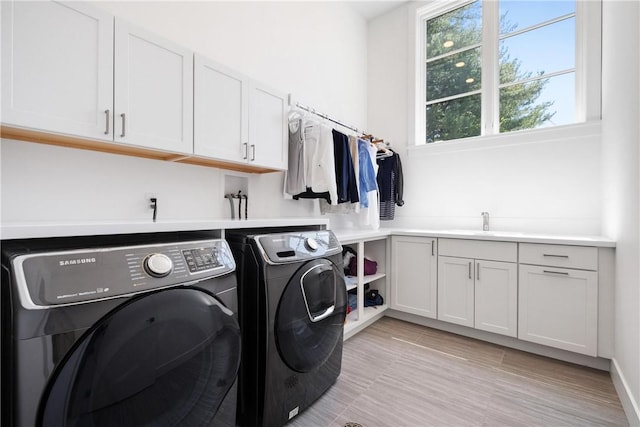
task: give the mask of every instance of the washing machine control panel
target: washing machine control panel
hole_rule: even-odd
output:
[[[333,232],[329,230],[319,230],[317,231],[310,231],[254,236],[256,241],[266,262],[273,264],[279,264],[299,261],[333,255],[342,251],[342,247]]]
[[[223,264],[220,258],[218,248],[214,247],[199,248],[194,248],[182,251],[183,256],[191,273],[195,273],[218,268],[224,265]]]
[[[19,297],[23,306],[30,309],[37,309],[116,297],[166,287],[189,284],[230,273],[235,270],[235,263],[227,241],[220,239],[210,239],[197,241],[121,247],[100,248],[19,255],[12,260],[14,267]]]

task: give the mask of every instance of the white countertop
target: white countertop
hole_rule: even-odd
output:
[[[536,233],[525,233],[509,231],[491,231],[487,232],[472,230],[440,230],[396,228],[381,228],[377,230],[333,230],[336,235],[341,242],[348,242],[356,240],[373,239],[391,235],[432,237],[496,241],[503,241],[533,243],[560,244],[586,246],[611,247],[615,247],[617,243],[613,240],[602,236],[570,235],[563,235]]]
[[[2,224],[0,231],[0,239],[6,240],[13,239],[62,237],[77,236],[104,235],[163,232],[210,230],[218,230],[248,228],[285,227],[319,225],[328,227],[330,220],[323,218],[277,218],[275,219],[224,220],[160,221],[156,222],[146,221],[133,222],[129,221],[97,222],[39,223],[21,223]]]
[[[329,228],[329,219],[301,217],[294,218],[257,219],[247,220],[212,220],[166,221],[153,222],[147,221],[78,222],[58,223],[18,223],[2,224],[0,231],[0,238],[4,240],[13,239],[122,234],[163,232],[236,229],[245,228],[286,227],[317,225]],[[377,230],[333,229],[341,243],[359,240],[374,240],[392,235],[483,240],[576,245],[586,246],[615,247],[616,241],[602,236],[542,234],[505,231],[447,230],[396,228],[381,228]]]

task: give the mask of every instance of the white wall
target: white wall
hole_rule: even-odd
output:
[[[640,86],[638,80],[640,69],[640,33],[637,26],[640,21],[640,7],[637,1],[605,0],[603,6],[603,145],[602,153],[603,165],[603,231],[617,240],[616,261],[614,363],[621,380],[616,386],[625,406],[625,410],[632,420],[632,425],[640,425],[640,272],[638,262],[640,258],[640,176],[638,171],[640,164],[640,151],[638,147],[640,136],[639,122],[640,114]]]
[[[405,179],[405,206],[397,209],[394,224],[401,225],[443,228],[481,228],[481,211],[489,211],[493,229],[559,233],[600,234],[601,222],[601,192],[600,131],[597,125],[576,130],[542,131],[531,137],[511,134],[472,143],[465,142],[449,146],[427,146],[408,148],[414,144],[412,127],[413,97],[409,95],[413,88],[415,4],[408,4],[370,22],[369,27],[369,129],[392,142],[402,159]]]
[[[366,75],[367,53],[366,22],[347,5],[337,2],[176,2],[151,1],[136,2],[119,1],[115,2],[95,2],[96,6],[281,90],[292,93],[296,100],[361,127],[366,127]],[[3,140],[1,162],[2,219],[4,223],[34,221],[144,220],[152,217],[143,196],[151,191],[159,195],[159,219],[226,218],[230,216],[224,195],[224,176],[242,174],[195,166],[174,164],[166,162]],[[312,201],[286,201],[282,199],[283,172],[263,175],[249,175],[250,217],[308,216],[317,213]]]

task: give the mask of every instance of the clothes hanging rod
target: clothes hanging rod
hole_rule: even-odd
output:
[[[336,124],[360,134],[366,134],[366,132],[362,131],[355,127],[344,123],[338,120],[334,119],[330,117],[326,114],[316,111],[316,110],[302,104],[296,102],[296,107],[323,118],[324,119],[332,122]]]

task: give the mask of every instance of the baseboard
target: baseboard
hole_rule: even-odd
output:
[[[630,426],[635,427],[640,426],[640,409],[637,402],[634,398],[633,394],[629,388],[625,379],[615,358],[612,358],[610,372],[612,380],[630,425]]]

